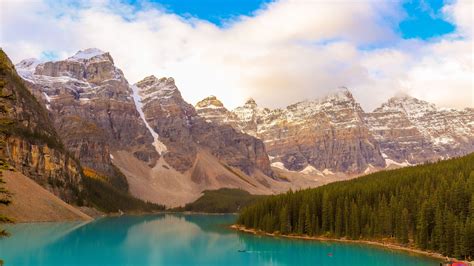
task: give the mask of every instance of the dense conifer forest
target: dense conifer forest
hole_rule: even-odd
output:
[[[191,211],[195,212],[216,213],[235,213],[239,211],[244,207],[249,205],[257,200],[266,197],[263,195],[253,195],[246,191],[240,189],[226,188],[222,188],[217,190],[209,190],[203,191],[203,195],[194,202],[186,204],[184,208],[176,208],[175,211]]]
[[[388,171],[379,172],[352,180],[333,183],[320,187],[268,197],[253,204],[243,210],[239,216],[238,223],[246,227],[262,230],[269,233],[292,234],[338,238],[378,240],[392,241],[404,245],[437,252],[449,256],[464,259],[474,259],[474,153],[464,157],[428,164]]]

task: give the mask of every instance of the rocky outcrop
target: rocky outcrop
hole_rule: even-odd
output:
[[[80,193],[82,189],[80,166],[64,148],[45,109],[28,90],[23,82],[16,72],[14,67],[4,52],[0,50],[0,160],[3,165],[9,165],[21,172],[67,202],[80,203]]]
[[[197,103],[195,107],[197,112],[200,116],[205,118],[207,122],[222,123],[232,123],[236,121],[236,116],[225,108],[222,102],[215,96],[210,96]]]
[[[363,111],[350,92],[346,88],[341,88],[336,92],[320,100],[306,101],[291,105],[284,109],[271,110],[266,108],[260,108],[253,99],[249,99],[244,106],[237,108],[231,112],[214,108],[211,110],[219,110],[223,115],[213,114],[212,118],[208,118],[207,114],[201,110],[211,109],[210,104],[197,106],[197,111],[208,119],[220,120],[220,123],[229,124],[236,128],[263,140],[268,153],[271,157],[273,165],[293,171],[302,171],[310,169],[322,171],[353,173],[359,173],[370,167],[384,167],[385,163],[380,152],[378,145],[368,128],[363,119]],[[225,117],[225,119],[214,119],[219,117]]]
[[[80,160],[83,166],[91,168],[104,175],[115,177],[120,176],[111,161],[111,154],[116,151],[123,150],[132,153],[135,157],[152,165],[156,163],[159,155],[152,145],[153,137],[147,129],[138,112],[133,99],[131,89],[121,70],[115,67],[113,60],[109,53],[103,52],[97,49],[86,49],[65,60],[38,64],[31,60],[22,61],[17,65],[24,79],[28,81],[30,89],[37,97],[43,101],[49,111],[57,131],[69,151]],[[118,184],[126,191],[126,180],[116,180]]]
[[[150,76],[135,84],[140,96],[146,121],[157,134],[160,140],[166,147],[166,151],[163,156],[167,163],[180,172],[184,172],[190,169],[194,164],[197,153],[200,149],[206,150],[229,166],[236,167],[248,175],[252,175],[254,171],[258,170],[269,176],[273,175],[265,149],[262,141],[246,134],[237,131],[231,126],[214,123],[199,116],[194,107],[184,101],[172,78],[164,78],[158,79],[154,76]]]
[[[416,164],[424,162],[464,155],[474,151],[474,113],[472,108],[467,108],[463,110],[444,108],[438,108],[433,104],[405,95],[392,98],[371,113],[366,114],[366,121],[371,131],[380,144],[382,152],[389,162],[394,163]]]

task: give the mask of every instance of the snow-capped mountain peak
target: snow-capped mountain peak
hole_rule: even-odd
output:
[[[42,61],[36,58],[27,58],[29,59],[25,59],[16,64],[15,66],[17,69],[20,68],[25,68],[23,69],[29,68],[33,68],[37,66],[38,64],[42,62]]]
[[[157,99],[162,102],[165,101],[182,101],[182,97],[181,94],[177,88],[174,79],[171,77],[168,78],[164,77],[158,79],[153,75],[151,75],[138,82],[135,85],[139,88],[139,93],[144,104],[150,101]]]
[[[437,111],[437,107],[433,104],[407,95],[399,95],[389,99],[386,103],[382,104],[382,106],[378,109],[385,111],[400,111],[406,113],[410,117],[422,117],[428,113]]]
[[[87,49],[78,51],[76,54],[71,57],[68,58],[68,60],[88,60],[92,58],[106,54],[106,52],[96,48],[89,48]]]
[[[30,80],[35,71],[36,68],[42,61],[36,58],[28,58],[30,59],[25,59],[16,64],[15,67],[20,76],[21,76],[26,79]]]

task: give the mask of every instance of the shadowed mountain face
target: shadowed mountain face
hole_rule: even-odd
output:
[[[46,110],[28,90],[23,81],[17,74],[13,65],[5,53],[0,48],[0,158],[1,172],[10,166],[32,179],[65,201],[75,203],[79,202],[79,195],[83,187],[80,165],[70,155],[64,147],[57,134]]]
[[[407,96],[392,98],[371,113],[364,112],[347,89],[343,88],[319,100],[299,102],[284,109],[271,110],[259,107],[252,98],[242,106],[229,112],[216,97],[212,96],[197,103],[196,108],[199,115],[217,123],[227,124],[263,140],[273,166],[293,171],[322,174],[331,172],[362,173],[386,167],[398,167],[462,155],[474,151],[474,109],[468,108],[462,110],[438,108],[432,104]]]

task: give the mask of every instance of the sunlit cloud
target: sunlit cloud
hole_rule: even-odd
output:
[[[404,40],[397,34],[397,25],[406,15],[398,1],[330,1],[284,0],[265,5],[251,16],[240,16],[226,22],[222,27],[202,19],[170,13],[158,5],[142,2],[141,9],[114,1],[98,1],[84,2],[79,5],[7,0],[1,3],[0,44],[16,63],[25,58],[44,56],[45,52],[52,52],[59,58],[65,58],[84,48],[96,47],[111,53],[117,66],[121,68],[130,82],[136,82],[148,75],[173,76],[185,99],[193,103],[209,95],[217,95],[229,109],[240,105],[249,97],[255,98],[260,105],[271,107],[281,107],[302,100],[318,97],[339,86],[348,86],[367,111],[399,92],[405,92],[444,106],[462,107],[473,106],[473,88],[472,13],[467,12],[472,5],[471,1],[459,1],[443,7],[443,15],[456,26],[456,32],[431,40]]]

